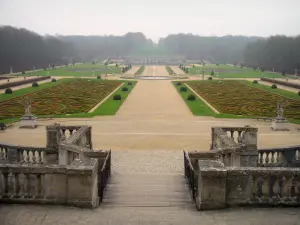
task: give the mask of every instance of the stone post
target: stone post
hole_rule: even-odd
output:
[[[46,128],[47,142],[46,147],[51,149],[58,150],[59,148],[59,144],[61,137],[59,129],[59,124],[52,124],[54,125],[46,126]]]
[[[240,148],[235,150],[234,154],[234,158],[233,165],[231,166],[242,167],[257,167],[258,156],[257,141],[257,133],[258,129],[256,128],[248,128],[250,129],[246,129],[242,135],[242,141],[241,146]]]

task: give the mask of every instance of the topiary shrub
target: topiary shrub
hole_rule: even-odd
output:
[[[54,78],[53,77],[52,82],[56,82],[56,79]]]
[[[123,91],[128,91],[128,88],[127,87],[123,87],[122,90]]]
[[[25,74],[27,72],[23,71],[22,70],[22,74]]]
[[[276,84],[272,84],[271,88],[274,89],[278,88],[277,87],[277,85]]]
[[[187,92],[187,87],[183,87],[185,86],[181,87],[180,88],[180,92]]]
[[[44,68],[45,72],[47,69],[48,68]]]
[[[38,83],[34,82],[33,84],[32,82],[32,87],[38,87],[39,86]]]
[[[214,70],[211,71],[211,76],[214,76]]]
[[[210,77],[209,76],[208,80],[212,80],[214,78]]]
[[[255,80],[254,79],[253,84],[258,84],[258,82],[259,81]]]
[[[176,84],[177,86],[181,86],[183,84],[181,82],[177,82]]]
[[[5,91],[5,94],[12,94],[13,92],[11,88],[7,88]]]
[[[187,99],[187,100],[192,101],[194,101],[196,99],[195,95],[191,94],[190,94]]]
[[[101,79],[101,75],[100,77],[98,74],[97,79]]]
[[[300,90],[298,93],[299,97],[300,95]]]
[[[121,100],[121,95],[118,94],[113,96],[113,100]]]
[[[128,82],[127,85],[132,85],[132,82]]]

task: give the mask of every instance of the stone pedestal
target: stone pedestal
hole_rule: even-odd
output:
[[[25,115],[23,116],[22,117],[20,123],[20,128],[33,128],[33,129],[37,127],[37,123],[36,121],[37,117],[34,115]]]
[[[272,120],[271,128],[275,131],[287,131],[289,130],[288,125],[288,121],[283,117],[276,117],[276,118]]]

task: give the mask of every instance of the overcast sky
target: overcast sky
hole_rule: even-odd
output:
[[[191,33],[205,36],[210,35],[221,36],[230,34],[235,35],[269,36],[275,34],[296,35],[300,34],[300,0],[0,0],[0,24],[26,28],[41,34],[56,34],[69,35],[73,34],[86,35],[122,35],[128,32],[142,32],[149,38],[156,40],[160,37],[164,37],[172,33]]]

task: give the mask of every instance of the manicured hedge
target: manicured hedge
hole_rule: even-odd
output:
[[[0,89],[4,89],[8,88],[22,85],[35,82],[49,79],[52,77],[48,76],[43,76],[45,77],[41,77],[30,79],[26,79],[21,81],[11,82],[0,85]]]
[[[300,89],[300,85],[298,84],[297,84],[290,82],[283,81],[274,79],[266,78],[261,78],[262,81],[265,81],[274,83],[282,85],[289,87],[297,88]]]

